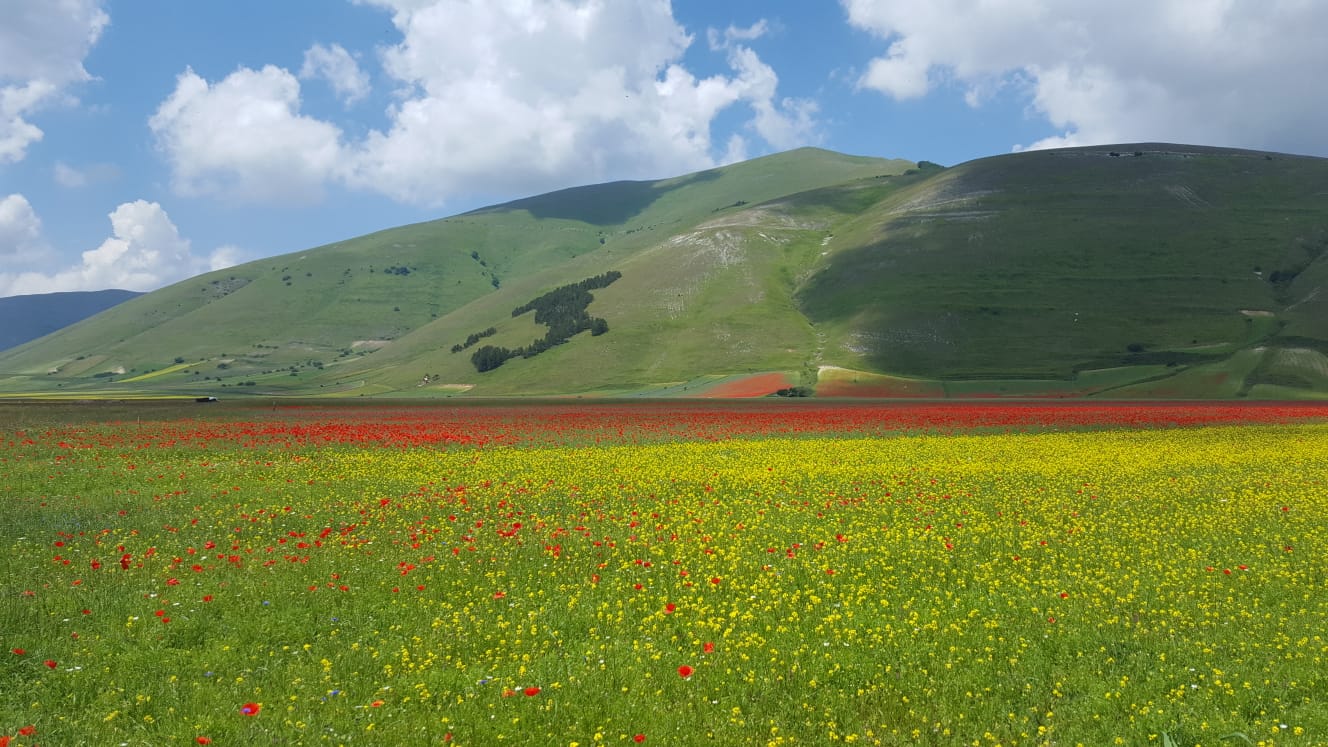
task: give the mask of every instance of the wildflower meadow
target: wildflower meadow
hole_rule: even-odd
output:
[[[921,403],[901,406],[800,403],[558,403],[526,405],[147,405],[88,413],[74,406],[4,406],[0,436],[0,745],[508,744],[1235,745],[1326,745],[1328,732],[1328,405]]]

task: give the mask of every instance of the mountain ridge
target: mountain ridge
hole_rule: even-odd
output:
[[[1248,397],[1323,396],[1328,382],[1328,201],[1316,185],[1328,184],[1328,159],[1199,146],[1141,143],[1028,152],[980,159],[949,167],[801,149],[670,179],[573,187],[205,274],[147,295],[95,320],[0,355],[0,392],[233,392],[343,396],[546,395],[703,395],[717,383],[754,375],[812,391],[826,372],[824,393],[851,396],[1003,396]],[[451,352],[470,335],[492,329],[483,344],[517,349],[548,331],[514,309],[554,289],[611,271],[622,278],[592,293],[588,314],[607,321],[607,333],[579,335],[491,371],[477,372],[469,351]]]
[[[120,289],[106,289],[97,291],[78,291],[15,295],[0,298],[0,352],[34,340],[142,294],[138,292]]]

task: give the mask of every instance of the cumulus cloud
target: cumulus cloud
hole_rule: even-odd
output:
[[[299,74],[300,79],[323,79],[328,83],[339,98],[348,106],[364,98],[370,92],[370,82],[367,74],[362,71],[354,57],[344,48],[338,44],[327,46],[316,44],[305,52],[303,64]]]
[[[21,194],[11,194],[0,200],[0,261],[4,266],[15,267],[33,264],[49,256],[49,249],[43,240],[41,222],[25,196]]]
[[[749,48],[737,43],[764,34],[764,23],[722,34],[731,74],[699,78],[681,64],[692,38],[675,20],[668,0],[359,0],[389,12],[402,40],[379,50],[383,70],[398,88],[385,126],[349,143],[338,126],[300,113],[299,80],[282,68],[242,69],[212,85],[188,70],[150,124],[174,168],[176,189],[186,194],[220,194],[249,199],[274,199],[316,194],[319,184],[338,183],[418,204],[438,204],[458,194],[511,195],[606,179],[660,177],[712,166],[720,159],[747,151],[751,141],[780,149],[815,141],[816,109],[811,102],[777,97],[777,74]],[[720,111],[743,105],[752,113],[740,140],[712,143],[711,125]],[[302,69],[302,77],[329,77],[315,52]]]
[[[391,128],[371,134],[357,156],[351,181],[403,200],[426,203],[463,190],[497,193],[536,190],[605,178],[663,176],[714,165],[716,153],[710,125],[719,112],[743,101],[753,108],[757,136],[782,132],[773,121],[789,114],[762,77],[772,70],[734,66],[734,74],[698,78],[680,63],[692,39],[674,19],[668,1],[586,2],[501,0],[493,2],[372,0],[372,4],[391,10],[403,41],[382,53],[385,71],[405,86],[406,98],[391,111]],[[748,54],[730,61],[748,63]],[[802,131],[796,122],[787,131]]]
[[[213,85],[189,69],[178,76],[175,90],[149,119],[149,126],[173,168],[173,186],[179,193],[192,196],[217,195],[252,201],[312,202],[321,197],[323,184],[339,170],[342,158],[341,133],[335,125],[300,114],[300,85],[297,78],[284,69],[269,65],[259,70],[242,68]]]
[[[145,291],[209,270],[224,268],[240,261],[242,254],[236,247],[223,246],[208,256],[200,257],[192,252],[189,240],[182,237],[164,209],[158,203],[139,200],[119,205],[109,216],[113,234],[96,248],[83,252],[79,263],[50,274],[38,272],[0,272],[0,296],[67,291],[115,288]],[[12,195],[0,203],[0,247],[6,246],[7,237],[20,232],[30,240],[40,242],[40,223],[22,195]]]
[[[0,25],[0,163],[23,161],[28,147],[42,138],[42,130],[26,119],[40,108],[66,98],[68,86],[90,79],[81,63],[109,20],[99,0],[44,0],[40,3],[21,0],[0,0],[0,17],[5,19]]]
[[[1328,51],[1318,30],[1328,26],[1328,3],[1277,0],[1264,3],[1235,3],[1224,0],[1121,0],[1109,4],[1087,0],[932,0],[924,4],[902,0],[841,0],[851,24],[882,38],[885,53],[871,61],[858,84],[898,99],[918,98],[941,86],[961,86],[970,105],[979,106],[997,90],[1016,89],[1028,97],[1031,109],[1061,132],[1031,147],[1157,140],[1323,153],[1328,150],[1328,102],[1307,72],[1328,69]]]

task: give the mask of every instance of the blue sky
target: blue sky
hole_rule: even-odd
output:
[[[145,291],[211,269],[558,188],[625,178],[661,178],[806,144],[857,154],[954,163],[1026,148],[1145,141],[1189,142],[1328,156],[1328,95],[1318,78],[1328,65],[1318,30],[1328,27],[1328,3],[1224,0],[726,0],[0,0],[0,200],[0,295],[118,287]]]

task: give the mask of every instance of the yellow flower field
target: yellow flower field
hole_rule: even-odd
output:
[[[876,435],[834,434],[627,443],[617,440],[398,448],[352,443],[301,445],[94,426],[19,433],[0,444],[0,489],[8,497],[2,559],[0,731],[12,744],[681,744],[1190,745],[1328,745],[1328,424],[1306,423],[1185,428]]]

